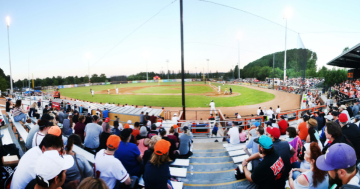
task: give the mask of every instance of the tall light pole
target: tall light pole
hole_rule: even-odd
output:
[[[196,69],[195,74],[195,78],[197,78],[197,67],[195,67],[195,71]]]
[[[237,35],[238,47],[238,77],[240,81],[240,41],[242,37],[242,33],[240,32],[239,31]]]
[[[208,77],[209,81],[210,79],[209,72],[210,74],[209,69],[209,59],[207,59],[208,65]]]
[[[9,18],[9,16],[6,17],[7,26],[8,42],[9,59],[10,73],[10,83],[11,89],[10,87],[10,92],[11,96],[13,94],[13,90],[12,77],[11,64],[10,49],[9,34],[10,16]]]
[[[169,70],[168,66],[169,60],[165,61],[167,62],[167,67],[168,77],[168,81],[169,79]]]
[[[88,61],[88,73],[89,83],[90,85],[90,70],[89,59]]]
[[[286,58],[287,42],[287,19],[290,18],[292,13],[292,9],[289,7],[287,7],[284,12],[283,17],[284,18],[286,23],[285,28],[285,44],[284,59],[284,82],[285,84],[286,74]]]

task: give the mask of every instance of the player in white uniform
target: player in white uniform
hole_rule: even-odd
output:
[[[211,109],[210,110],[210,114],[212,114],[213,109],[216,115],[217,113],[217,112],[215,108],[215,104],[212,99],[209,105]]]
[[[118,88],[114,89],[116,90],[116,94],[118,94]]]
[[[92,94],[92,98],[94,95],[94,90],[92,90],[92,93],[91,91]]]
[[[131,181],[129,175],[119,159],[115,158],[114,155],[115,151],[117,150],[120,143],[120,137],[111,134],[107,140],[106,146],[107,144],[107,150],[103,149],[99,151],[96,155],[95,160],[95,178],[99,178],[103,179],[109,188],[114,188],[117,180],[118,180],[126,185],[130,185]]]
[[[220,94],[221,90],[221,85],[219,85],[218,87],[218,91]]]

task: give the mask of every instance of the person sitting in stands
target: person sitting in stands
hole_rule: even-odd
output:
[[[152,124],[151,127],[151,129],[148,133],[148,138],[151,138],[153,136],[158,135],[158,131],[156,131],[156,124]]]
[[[239,127],[239,135],[240,143],[245,143],[247,139],[246,136],[246,132],[243,132],[243,128],[241,127]]]
[[[243,168],[246,179],[251,183],[249,187],[256,188],[269,188],[270,185],[272,189],[273,188],[285,188],[285,183],[287,178],[285,172],[285,167],[284,163],[280,155],[276,151],[273,146],[273,142],[271,138],[265,135],[263,135],[253,141],[259,144],[259,153],[253,154],[257,156],[256,159],[263,158],[261,162],[256,168],[252,170],[252,173],[248,170],[247,165],[249,161],[245,159],[242,163]]]
[[[148,148],[150,140],[150,139],[146,137],[147,133],[147,130],[145,126],[142,126],[140,129],[140,134],[135,138],[137,138],[138,146],[139,149],[142,157],[143,157],[144,153]]]
[[[192,156],[193,153],[191,152],[190,147],[192,142],[193,134],[192,134],[187,126],[184,126],[183,129],[183,133],[180,137],[179,139],[180,141],[179,148],[180,154],[179,158],[186,159],[188,159],[188,157]]]
[[[147,163],[151,158],[154,151],[155,143],[156,145],[157,141],[161,140],[161,137],[156,135],[157,136],[154,136],[150,139],[148,149],[144,152],[142,165],[143,167],[143,171],[144,169],[144,168]]]
[[[63,129],[63,134],[67,136],[71,135],[72,133],[72,119],[67,116],[67,114],[65,114],[65,119],[63,121],[63,127],[62,131]]]
[[[36,133],[34,137],[33,136],[32,147],[37,146],[39,146],[41,142],[47,133],[50,128],[51,125],[52,127],[52,123],[51,123],[46,120],[40,120],[38,123],[39,127],[39,131],[37,132]]]
[[[170,166],[169,150],[171,145],[169,141],[162,139],[155,144],[155,147],[154,152],[151,159],[145,166],[144,179],[146,188],[149,189],[165,189],[172,188],[172,186],[170,180],[171,176],[170,174],[170,170],[169,166]]]
[[[166,130],[164,128],[160,128],[159,131],[159,133],[162,138],[163,139],[169,141],[171,144],[169,154],[170,159],[174,161],[177,157],[179,155],[177,150],[176,144],[174,140],[169,138],[166,134]]]
[[[99,141],[100,141],[98,149],[97,147],[97,152],[101,150],[102,149],[106,149],[106,143],[109,136],[111,135],[110,130],[110,126],[108,122],[106,122],[105,125],[105,130],[100,134],[100,138]]]
[[[131,176],[135,176],[140,177],[141,171],[141,166],[142,158],[139,149],[136,144],[130,143],[132,129],[128,128],[130,129],[125,129],[122,131],[120,136],[121,140],[120,144],[118,148],[115,152],[114,156],[121,161],[127,171]]]
[[[95,152],[99,145],[99,137],[102,132],[102,127],[97,124],[99,120],[98,116],[94,115],[93,118],[92,123],[87,124],[84,131],[84,138],[85,136],[84,143],[84,149],[90,152],[91,153],[95,154]]]
[[[80,117],[79,115],[79,120],[76,124],[74,128],[75,132],[75,134],[79,135],[81,139],[81,140],[83,144],[84,139],[84,135],[85,125],[86,127],[85,122],[85,116],[81,115]]]
[[[105,183],[103,179],[90,177],[86,177],[88,178],[83,179],[79,185],[77,189],[109,189],[109,188],[106,183]]]
[[[15,122],[17,122],[21,121],[25,124],[28,111],[24,110],[21,106],[22,106],[22,102],[21,100],[17,100],[14,108],[12,114],[13,117]]]
[[[105,118],[104,122],[102,124],[103,132],[106,131],[106,124],[108,124],[110,120],[110,118]],[[106,142],[105,141],[105,143],[106,143]]]
[[[278,124],[280,131],[281,135],[285,135],[286,133],[286,129],[289,127],[287,122],[286,121],[284,116],[282,114],[280,117],[280,122],[279,120]]]
[[[118,181],[126,185],[130,185],[131,181],[130,177],[128,173],[124,167],[121,161],[114,157],[114,154],[118,148],[120,141],[121,141],[119,137],[115,135],[112,135],[108,138],[107,143],[107,150],[103,149],[98,152],[95,157],[95,164],[94,168],[95,174],[95,178],[99,178],[105,181],[107,185],[110,189],[116,188],[120,188],[119,187],[115,187]]]
[[[114,135],[120,136],[121,132],[121,130],[119,128],[119,122],[116,120],[114,122],[114,128],[111,129],[111,134],[116,134]],[[117,116],[115,116],[116,118],[117,120],[118,119]]]
[[[317,142],[312,142],[305,152],[304,158],[310,165],[310,170],[298,168],[292,169],[289,176],[289,184],[291,189],[299,189],[312,188],[317,189],[328,188],[329,180],[328,176],[325,171],[321,171],[316,165],[316,161],[322,154]],[[302,173],[295,179],[297,180],[293,180],[292,175],[293,171],[299,171]]]
[[[80,148],[82,146],[82,142],[80,137],[75,134],[73,134],[68,137],[68,139],[66,147],[66,154],[71,155],[74,160],[74,164],[71,168],[67,169],[66,174],[65,184],[66,184],[72,181],[78,180],[80,181],[85,178],[93,175],[93,169],[86,158],[80,154],[76,154],[73,150],[73,146],[76,145]]]

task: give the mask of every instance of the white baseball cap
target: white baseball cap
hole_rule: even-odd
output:
[[[130,120],[128,120],[127,123],[130,124],[133,122]]]
[[[52,150],[48,151],[45,151],[38,159],[36,164],[35,171],[36,175],[45,182],[45,183],[59,175],[61,171],[66,170],[72,167],[74,163],[74,159],[69,155],[67,155],[61,156],[57,150]]]
[[[332,119],[333,121],[333,116],[331,115],[327,115],[323,117],[326,118],[326,119],[331,121]]]

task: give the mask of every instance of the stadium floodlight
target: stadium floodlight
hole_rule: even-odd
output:
[[[284,18],[286,23],[285,26],[285,44],[284,59],[284,81],[285,83],[286,75],[286,58],[287,42],[287,20],[292,17],[293,12],[291,7],[287,7],[287,9],[286,7],[283,13],[283,18]]]
[[[10,88],[11,86],[10,91],[11,96],[13,93],[13,88],[12,77],[11,64],[10,49],[9,34],[10,18],[8,15],[6,18],[7,27],[8,41],[9,60],[10,72]]]
[[[91,57],[91,52],[90,54],[89,52],[85,54],[85,57],[88,61],[88,71],[89,85],[91,81],[90,78],[91,78],[90,73],[90,66],[89,61]]]
[[[238,77],[240,81],[240,41],[242,38],[242,33],[240,32],[237,33],[238,48]]]

